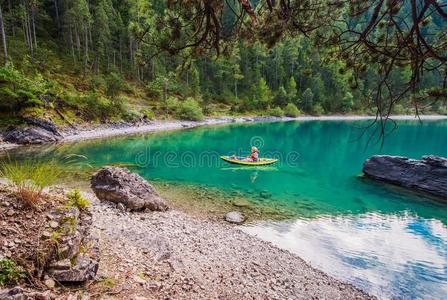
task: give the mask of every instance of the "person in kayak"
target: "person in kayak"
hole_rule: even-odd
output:
[[[252,146],[251,150],[251,154],[248,158],[252,160],[250,161],[256,162],[258,161],[259,153],[259,151],[257,147],[253,146]]]

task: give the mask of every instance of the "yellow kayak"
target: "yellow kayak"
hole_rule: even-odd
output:
[[[248,166],[256,166],[269,165],[274,163],[278,161],[278,159],[263,158],[259,158],[258,161],[255,162],[247,160],[245,157],[237,157],[225,156],[221,156],[220,158],[225,161],[234,164],[236,164]]]

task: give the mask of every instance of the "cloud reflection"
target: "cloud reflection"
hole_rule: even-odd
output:
[[[384,299],[441,299],[447,294],[447,227],[437,220],[428,220],[406,215],[399,215],[365,214],[365,215],[346,217],[327,217],[310,220],[298,220],[283,222],[265,222],[245,226],[241,230],[273,243],[298,255],[312,265],[338,278],[352,283],[370,293]]]

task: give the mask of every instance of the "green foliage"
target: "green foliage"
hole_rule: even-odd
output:
[[[20,282],[22,280],[26,278],[26,273],[22,267],[18,266],[15,262],[15,261],[8,259],[4,258],[6,259],[0,259],[0,286],[6,285],[9,284],[16,284]]]
[[[284,112],[280,107],[276,107],[270,110],[270,115],[273,116],[278,117],[282,117],[284,116]]]
[[[124,120],[130,122],[134,122],[141,119],[142,116],[141,116],[140,112],[137,111],[132,109],[127,109],[123,111],[122,114],[121,114]]]
[[[26,161],[11,161],[0,163],[0,176],[9,180],[15,187],[19,197],[29,205],[34,207],[38,205],[41,199],[41,195],[44,188],[53,184],[59,177],[62,171],[58,164],[53,161],[44,162],[28,160]]]
[[[347,92],[343,98],[342,103],[342,111],[345,112],[350,112],[352,109],[354,105],[354,98],[352,94],[353,93]]]
[[[82,211],[86,209],[90,204],[90,203],[87,199],[83,197],[79,189],[74,189],[67,193],[68,202],[68,206],[71,207],[76,207],[80,210]]]
[[[124,89],[124,82],[122,78],[119,74],[112,72],[106,78],[106,95],[112,97],[112,98],[116,98],[120,92]]]
[[[39,107],[45,105],[41,98],[46,92],[44,79],[39,75],[34,78],[30,78],[23,73],[16,69],[12,65],[8,65],[5,67],[0,68],[0,108],[6,109],[8,111],[18,111],[27,107]]]
[[[252,88],[252,101],[255,103],[256,109],[267,109],[267,108],[271,102],[271,97],[270,90],[264,78],[260,78],[258,85],[253,85]]]
[[[204,119],[204,115],[203,114],[202,109],[197,101],[190,97],[181,103],[178,109],[177,113],[177,117],[184,120],[199,121],[203,120]]]
[[[398,103],[399,104],[395,104],[393,108],[393,114],[399,115],[403,115],[407,112],[406,111],[402,104]]]
[[[167,98],[166,103],[166,109],[168,113],[176,113],[180,106],[179,101],[176,97],[171,96]]]
[[[92,91],[93,90],[96,90],[102,88],[102,87],[106,87],[106,81],[102,76],[98,75],[95,76],[94,75],[90,82]]]
[[[284,87],[282,85],[278,90],[278,91],[275,96],[274,100],[274,104],[276,105],[283,106],[287,104],[289,98],[287,93]]]
[[[314,95],[311,89],[309,88],[307,88],[304,92],[302,96],[303,102],[303,108],[306,112],[310,112],[312,111],[314,107],[313,103],[314,97]]]
[[[144,108],[140,110],[140,112],[143,116],[149,120],[153,120],[155,119],[155,115],[153,111],[148,108]]]
[[[314,105],[312,109],[312,114],[318,116],[323,115],[325,113],[324,109],[320,103],[318,103]]]
[[[296,105],[292,103],[288,103],[284,110],[285,115],[289,117],[296,117],[301,114],[300,113],[300,112]]]

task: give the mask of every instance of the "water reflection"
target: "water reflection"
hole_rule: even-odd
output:
[[[326,217],[310,220],[298,220],[282,222],[264,222],[243,227],[244,231],[259,237],[297,254],[312,265],[336,277],[351,283],[382,299],[442,299],[447,293],[447,227],[437,220],[431,220],[423,219],[406,214],[398,215],[367,214],[359,216]]]

